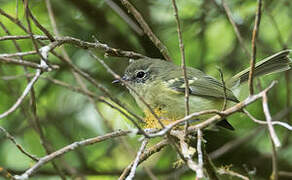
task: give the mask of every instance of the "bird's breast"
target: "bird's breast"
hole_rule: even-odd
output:
[[[152,84],[150,88],[146,86],[142,87],[138,90],[140,97],[139,97],[133,92],[131,92],[140,108],[144,110],[145,116],[146,128],[159,128],[161,127],[159,123],[153,114],[141,99],[142,97],[145,101],[151,108],[159,118],[160,118],[164,125],[170,124],[174,121],[184,117],[185,115],[185,97],[184,93],[178,92],[171,89],[163,85],[158,85]],[[210,109],[216,109],[220,110],[223,104],[223,100],[218,98],[198,96],[194,95],[189,95],[189,101],[190,113],[192,113]],[[197,117],[201,119],[201,120],[210,117],[210,115],[206,116]]]

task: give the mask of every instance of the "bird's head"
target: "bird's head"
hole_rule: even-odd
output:
[[[143,59],[136,60],[130,63],[128,67],[127,67],[123,76],[122,79],[127,82],[132,86],[135,88],[141,87],[154,81],[163,74],[164,68],[167,68],[169,63],[165,61],[158,59],[147,58],[143,58]]]

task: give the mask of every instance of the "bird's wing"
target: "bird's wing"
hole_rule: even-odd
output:
[[[224,87],[221,82],[210,76],[206,75],[199,71],[199,73],[191,70],[188,73],[189,91],[190,95],[202,96],[220,98],[224,99],[225,98]],[[182,77],[178,78],[170,79],[166,82],[167,86],[174,90],[177,92],[185,93],[185,83],[183,75]],[[231,101],[238,102],[240,102],[238,100],[230,89],[226,88],[226,99]]]

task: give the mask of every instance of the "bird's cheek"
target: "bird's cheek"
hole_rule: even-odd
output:
[[[132,81],[127,81],[127,87],[126,85],[127,89],[131,90],[132,89],[136,90],[136,84]]]

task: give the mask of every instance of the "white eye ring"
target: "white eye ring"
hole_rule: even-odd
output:
[[[144,71],[139,71],[136,73],[136,77],[139,78],[144,78],[146,74]]]

